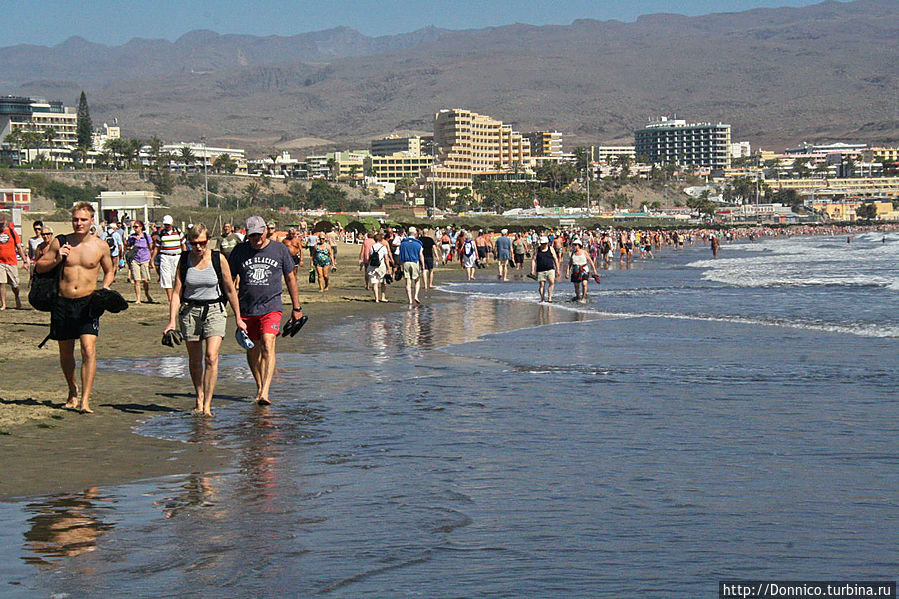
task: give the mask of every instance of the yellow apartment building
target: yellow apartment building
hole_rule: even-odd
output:
[[[765,182],[772,190],[777,191],[783,189],[794,189],[801,195],[808,195],[812,194],[832,197],[849,195],[875,197],[899,197],[899,177],[877,177],[875,178],[844,178],[822,179],[766,179]]]
[[[899,147],[873,147],[867,151],[870,151],[873,162],[888,163],[899,161]]]
[[[432,166],[434,160],[432,156],[411,152],[399,152],[387,156],[373,155],[367,158],[369,175],[381,182],[396,183],[408,178],[414,181],[418,179],[424,171]]]
[[[510,170],[516,169],[529,170],[532,166],[531,146],[529,140],[504,122],[463,109],[444,109],[435,114],[434,140],[438,148],[437,162],[426,173],[421,182],[429,186],[432,182],[441,187],[470,187],[476,174],[505,169]]]

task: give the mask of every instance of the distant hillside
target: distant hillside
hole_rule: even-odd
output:
[[[61,99],[74,105],[81,87],[86,87],[95,122],[117,116],[127,135],[193,140],[205,134],[212,140],[260,150],[317,143],[364,144],[370,138],[396,131],[430,131],[433,113],[443,107],[466,107],[513,123],[518,129],[555,128],[566,134],[566,144],[627,140],[652,116],[675,113],[686,119],[731,122],[734,139],[746,139],[776,149],[802,141],[842,139],[895,144],[899,135],[899,44],[899,3],[892,0],[859,0],[852,2],[827,2],[803,8],[762,9],[697,17],[650,15],[631,23],[579,20],[567,26],[516,25],[467,31],[427,29],[404,35],[370,38],[345,28],[289,37],[255,37],[192,32],[175,42],[137,39],[115,49],[74,38],[55,48],[20,46],[0,48],[0,93],[31,93]]]

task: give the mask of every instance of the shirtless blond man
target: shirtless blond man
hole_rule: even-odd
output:
[[[54,238],[35,266],[37,273],[49,272],[65,259],[61,277],[59,295],[51,313],[50,338],[58,341],[61,367],[68,386],[68,395],[65,407],[78,409],[83,413],[92,413],[89,402],[97,367],[96,344],[100,321],[90,315],[90,298],[96,287],[99,270],[103,269],[103,288],[108,289],[114,280],[115,273],[108,244],[90,233],[95,211],[90,204],[82,202],[75,205],[72,210],[72,221],[73,233],[66,236],[64,243]],[[80,341],[82,363],[81,370],[82,393],[79,401],[75,375],[75,360],[74,353],[75,339]]]
[[[296,228],[290,227],[282,242],[288,249],[293,258],[294,272],[296,275],[297,268],[303,266],[302,248],[305,243],[305,239],[301,236],[297,234]]]

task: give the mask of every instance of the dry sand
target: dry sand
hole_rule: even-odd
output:
[[[49,314],[26,309],[0,312],[0,324],[6,334],[0,336],[0,449],[4,461],[0,476],[0,498],[74,491],[82,488],[177,473],[226,469],[230,456],[226,451],[204,443],[182,443],[148,438],[132,432],[137,423],[163,411],[189,411],[193,408],[192,387],[188,380],[157,379],[136,373],[123,374],[99,371],[91,401],[94,415],[85,415],[63,408],[67,388],[59,368],[56,344],[51,341],[41,350],[36,347],[48,332]],[[332,275],[331,290],[320,295],[317,285],[308,284],[308,256],[298,274],[300,294],[309,322],[299,336],[278,340],[278,352],[302,352],[309,337],[348,315],[405,309],[405,295],[402,283],[388,286],[389,304],[375,304],[364,286],[357,262],[359,246],[340,246],[337,272]],[[166,304],[133,304],[124,312],[101,317],[98,358],[186,355],[183,347],[173,349],[160,345],[161,332],[169,317]],[[255,391],[253,387],[220,379],[216,391],[217,399],[246,400],[248,410],[258,409],[248,400]],[[122,270],[113,287],[130,301],[134,300],[134,291]],[[462,273],[456,264],[451,269],[438,269],[437,280],[457,279]],[[240,353],[240,349],[229,335],[223,345],[223,353]],[[23,303],[27,304],[27,274],[20,269]],[[157,302],[166,296],[154,281],[150,290]],[[57,232],[71,229],[54,227]]]

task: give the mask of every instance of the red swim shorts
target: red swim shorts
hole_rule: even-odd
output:
[[[247,332],[250,339],[255,342],[260,340],[263,334],[268,334],[277,335],[280,331],[282,312],[278,311],[261,315],[251,316],[241,315],[247,326]]]

